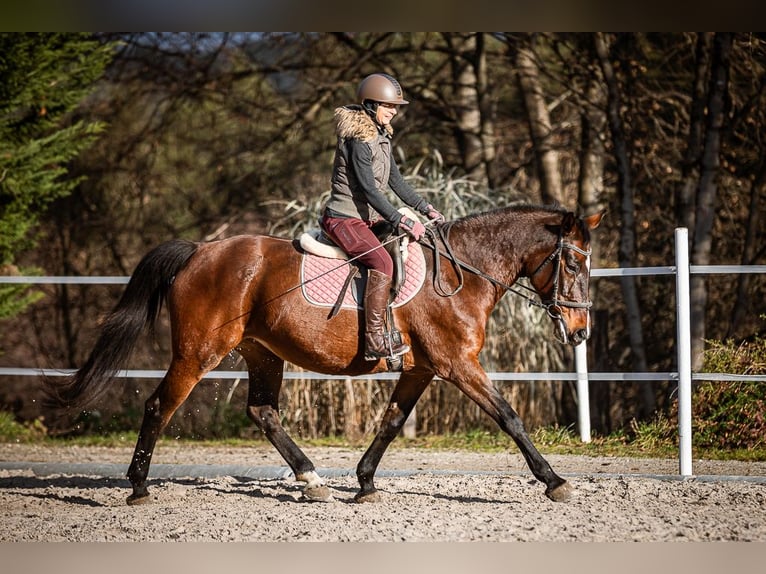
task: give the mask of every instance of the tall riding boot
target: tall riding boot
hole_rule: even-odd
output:
[[[364,306],[366,327],[365,344],[365,360],[374,360],[387,357],[396,357],[406,353],[411,349],[405,344],[394,344],[386,333],[385,324],[386,311],[390,295],[392,279],[383,273],[370,268],[365,289]]]

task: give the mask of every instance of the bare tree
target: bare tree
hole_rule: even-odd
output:
[[[517,68],[519,86],[522,94],[539,174],[541,199],[543,203],[553,203],[564,204],[564,193],[559,168],[558,153],[555,146],[551,121],[540,77],[540,72],[533,44],[534,36],[525,36],[516,46],[514,54],[514,62]]]
[[[578,180],[578,203],[585,213],[592,213],[602,208],[604,203],[603,193],[604,189],[604,171],[605,149],[603,138],[607,125],[605,110],[606,106],[606,95],[601,77],[596,69],[592,69],[585,91],[585,100],[581,118],[580,170]],[[594,253],[594,259],[598,258]]]
[[[620,112],[621,102],[620,91],[617,78],[611,62],[607,40],[604,34],[597,32],[594,36],[594,47],[600,63],[601,69],[607,88],[607,115],[617,168],[618,194],[620,198],[621,227],[619,253],[619,263],[621,267],[635,267],[636,251],[635,214],[634,190],[632,185],[630,160]],[[622,276],[621,281],[626,307],[627,320],[634,370],[648,371],[642,324],[642,316],[635,278],[631,276]],[[640,414],[644,417],[650,417],[655,411],[655,399],[650,382],[643,382],[639,385],[641,402]]]
[[[681,166],[681,180],[676,192],[676,218],[680,226],[690,229],[694,229],[695,213],[695,194],[704,130],[707,84],[713,35],[712,33],[700,33],[697,38],[695,54],[696,66],[692,89],[692,101],[689,122],[688,139]]]
[[[726,113],[726,96],[728,91],[730,58],[733,37],[731,33],[716,33],[714,38],[708,94],[706,126],[700,168],[700,177],[696,197],[696,209],[691,262],[700,266],[709,264],[712,245],[712,236],[720,161],[721,131]],[[701,368],[703,360],[708,292],[706,280],[703,275],[693,275],[690,279],[692,368],[697,371]]]
[[[450,50],[449,54],[456,101],[454,103],[456,128],[455,133],[464,169],[468,177],[480,181],[486,181],[491,188],[496,184],[491,174],[495,153],[493,138],[493,124],[488,103],[487,80],[487,69],[484,34],[444,33],[444,38]]]

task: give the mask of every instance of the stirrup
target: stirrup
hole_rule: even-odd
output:
[[[365,354],[364,359],[367,361],[376,361],[382,359],[393,360],[404,355],[410,351],[410,346],[406,345],[401,346],[396,353],[393,352],[393,348],[389,348],[387,353],[378,353],[374,351],[369,350],[365,350]]]
[[[386,349],[386,353],[379,353],[369,349],[365,348],[364,360],[369,361],[376,361],[385,358],[389,364],[400,364],[402,359],[398,359],[410,351],[410,347],[402,341],[401,334],[397,331],[385,331],[384,336]],[[394,353],[394,346],[398,347]],[[392,369],[388,367],[392,370],[399,370],[397,369]]]

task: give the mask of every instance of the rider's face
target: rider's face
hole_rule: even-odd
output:
[[[384,125],[389,125],[398,112],[398,106],[394,104],[383,103],[379,103],[376,114],[376,118],[379,124]]]

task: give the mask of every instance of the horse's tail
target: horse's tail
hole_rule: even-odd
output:
[[[185,240],[175,239],[162,244],[146,254],[137,266],[120,300],[102,324],[100,335],[85,364],[73,374],[64,378],[45,378],[44,385],[47,404],[52,407],[81,408],[90,404],[102,395],[120,367],[127,362],[140,335],[147,329],[152,330],[175,277],[186,265],[197,249],[197,244]]]

